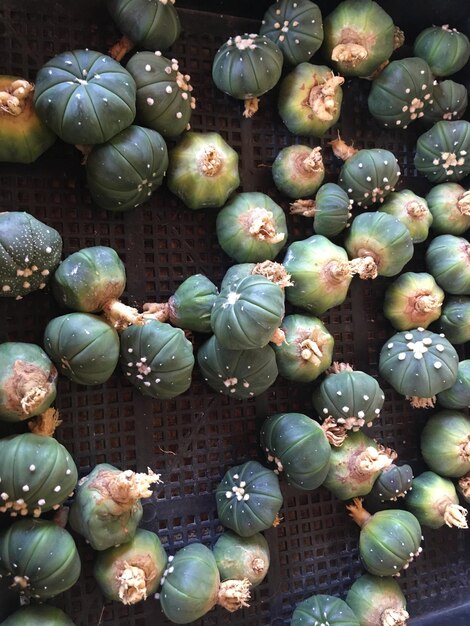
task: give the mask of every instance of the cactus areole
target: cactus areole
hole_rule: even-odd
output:
[[[32,163],[48,149],[56,141],[56,136],[38,117],[32,102],[34,89],[34,85],[18,76],[12,76],[0,75],[0,162]]]
[[[395,390],[409,399],[412,406],[416,408],[434,407],[437,393],[451,387],[456,382],[458,365],[458,355],[455,349],[445,337],[419,327],[419,328],[397,333],[384,344],[379,357],[379,372]]]
[[[414,161],[416,169],[432,183],[457,182],[466,177],[470,172],[470,122],[466,120],[451,121],[447,120],[440,120],[433,125],[431,129],[418,137]]]

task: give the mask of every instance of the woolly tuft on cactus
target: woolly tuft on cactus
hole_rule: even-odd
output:
[[[72,528],[86,539],[95,550],[102,550],[128,542],[134,537],[137,527],[142,517],[143,510],[140,499],[152,496],[150,485],[161,482],[160,475],[155,473],[149,468],[147,473],[136,473],[131,470],[122,471],[112,465],[103,463],[96,465],[90,473],[79,481],[75,497],[70,510],[69,522]]]

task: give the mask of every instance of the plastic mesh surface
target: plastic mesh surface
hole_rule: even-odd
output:
[[[98,462],[141,471],[149,467],[162,474],[164,482],[144,505],[143,526],[158,533],[169,554],[196,539],[211,547],[223,529],[218,522],[213,492],[227,468],[252,458],[263,461],[258,441],[259,426],[268,414],[289,410],[312,414],[309,385],[300,386],[281,379],[260,397],[240,402],[214,393],[195,368],[191,390],[166,403],[142,397],[117,371],[105,385],[86,388],[61,379],[57,401],[63,422],[57,437],[69,448],[83,476]],[[218,285],[231,261],[218,246],[215,231],[216,212],[187,210],[163,185],[143,207],[124,213],[108,213],[92,205],[78,151],[58,142],[32,166],[0,164],[0,210],[27,211],[59,230],[64,240],[64,256],[89,245],[113,246],[125,264],[128,278],[124,302],[139,306],[148,301],[166,301],[187,275],[205,273]],[[202,625],[279,626],[288,624],[295,604],[315,592],[344,596],[354,579],[363,572],[357,555],[359,530],[347,515],[343,504],[323,488],[306,493],[282,485],[284,497],[281,526],[266,532],[272,560],[267,579],[253,591],[252,607],[231,615],[218,607],[197,623]],[[287,210],[289,205],[274,188],[269,167],[280,149],[294,142],[319,143],[290,135],[279,119],[276,108],[276,89],[262,98],[259,112],[250,120],[242,119],[242,104],[217,91],[211,80],[212,55],[231,34],[254,31],[255,21],[180,10],[184,31],[170,53],[190,75],[198,105],[191,122],[193,130],[216,131],[239,153],[242,191],[264,191]],[[33,78],[41,65],[58,52],[87,47],[105,52],[118,36],[104,8],[90,0],[75,7],[46,0],[21,3],[4,0],[0,7],[0,72]],[[425,532],[424,553],[400,578],[411,616],[423,614],[466,600],[470,581],[467,532],[445,529]],[[362,282],[354,278],[346,302],[321,316],[335,340],[334,360],[353,363],[356,367],[377,376],[379,349],[394,332],[381,313],[381,303],[388,280]],[[411,185],[418,194],[428,189],[424,179],[417,179],[412,160],[416,130],[384,132],[368,119],[366,107],[367,82],[347,81],[341,119],[321,140],[328,179],[335,182],[340,165],[327,146],[339,133],[358,148],[379,146],[391,150],[398,158],[403,175],[401,188]],[[168,623],[153,597],[131,608],[104,601],[92,576],[93,552],[77,537],[83,563],[83,572],[75,588],[56,600],[78,625],[143,626]],[[386,398],[381,420],[368,432],[398,451],[400,459],[413,464],[416,474],[425,469],[417,447],[427,412],[412,410],[406,401],[381,380]],[[58,311],[47,289],[18,302],[0,298],[0,339],[42,343],[43,328]],[[289,216],[289,242],[314,234],[309,219]],[[412,262],[413,270],[421,267],[423,255],[418,253]],[[13,427],[1,426],[3,432],[11,432]]]

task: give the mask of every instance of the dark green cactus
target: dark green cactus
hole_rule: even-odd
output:
[[[298,604],[293,613],[290,626],[317,626],[317,624],[330,624],[336,626],[362,626],[352,609],[348,606],[344,600],[334,596],[322,594],[318,594],[309,597]]]
[[[304,414],[291,412],[271,415],[263,423],[260,433],[260,444],[267,456],[268,461],[274,461],[276,465],[275,473],[285,476],[288,483],[302,490],[313,490],[320,486],[326,478],[330,464],[331,448],[326,433],[319,424]]]
[[[427,247],[425,255],[426,266],[428,270],[447,294],[455,295],[470,296],[470,244],[466,238],[448,234],[436,236]]]
[[[81,561],[74,540],[69,532],[51,521],[28,518],[17,521],[0,532],[0,573],[12,581],[14,587],[25,597],[41,601],[51,598],[71,588],[78,580],[81,569]]]
[[[455,28],[451,28],[448,24],[441,26],[430,26],[421,31],[416,38],[414,44],[414,54],[426,60],[430,66],[434,75],[439,77],[451,75],[464,67],[470,56],[470,42],[467,36]]]
[[[407,464],[399,465],[392,464],[383,469],[375,481],[368,497],[379,502],[386,502],[395,501],[399,498],[405,496],[412,486],[413,472],[411,466]]]
[[[269,6],[263,17],[260,30],[260,35],[265,35],[270,39],[281,49],[285,62],[291,65],[297,65],[302,62],[308,61],[321,46],[323,39],[323,24],[322,17],[319,7],[309,0],[297,0],[293,2],[289,0],[281,0]]]
[[[371,114],[384,128],[399,128],[406,129],[409,124],[425,115],[424,111],[432,102],[434,77],[426,61],[418,57],[409,57],[393,61],[386,66],[373,81],[368,97],[368,107]]]
[[[1,626],[75,626],[75,624],[59,607],[45,605],[35,605],[23,606],[12,614],[5,620],[1,622]]]
[[[137,90],[136,97],[136,119],[138,123],[161,134],[166,139],[176,139],[188,128],[196,100],[192,95],[192,87],[189,82],[189,76],[181,73],[178,60],[165,58],[158,52],[140,51],[133,55],[127,63],[126,68],[135,81]]]
[[[273,471],[264,467],[256,461],[249,461],[241,465],[230,468],[223,477],[216,490],[216,496],[217,511],[220,522],[227,528],[232,530],[242,537],[249,537],[272,526],[275,522],[283,502],[283,498],[279,485],[279,479]]]
[[[110,378],[118,364],[120,346],[118,333],[112,326],[98,316],[87,313],[74,312],[52,319],[47,325],[44,332],[44,346],[47,353],[58,368],[59,372],[77,384],[88,385],[95,385],[102,384]]]
[[[437,394],[438,404],[442,407],[448,409],[465,409],[470,407],[470,359],[459,361],[456,381],[453,386],[448,389]]]
[[[319,385],[314,391],[312,398],[314,406],[322,421],[330,416],[334,418],[337,424],[344,427],[348,430],[357,430],[366,424],[370,426],[373,421],[379,418],[385,399],[384,393],[376,379],[364,372],[354,369],[348,364],[335,362]]]
[[[414,161],[416,169],[432,183],[457,182],[466,177],[470,172],[470,122],[463,120],[450,121],[446,120],[439,120],[430,129],[418,137]]]
[[[421,432],[420,446],[423,457],[429,468],[434,472],[443,477],[459,478],[470,472],[470,417],[461,411],[454,409],[445,409],[436,412],[427,420]]]
[[[338,183],[348,194],[351,199],[359,206],[367,207],[375,203],[383,203],[386,197],[393,192],[401,174],[397,160],[393,153],[387,150],[379,148],[373,148],[359,150],[347,158],[339,172]]]
[[[58,509],[61,504],[71,496],[77,482],[78,474],[76,465],[68,450],[53,437],[30,433],[24,433],[0,439],[0,473],[1,493],[0,512],[6,512],[13,516],[22,515],[32,515],[36,517],[52,509]]]
[[[342,188],[338,185],[334,183],[325,183],[320,187],[315,196],[315,200],[305,200],[299,199],[290,205],[290,214],[300,214],[304,216],[313,218],[313,228],[315,233],[327,237],[333,237],[339,234],[347,227],[351,214],[351,206],[353,202]]]
[[[0,213],[0,296],[20,299],[35,290],[44,289],[59,263],[62,251],[62,238],[57,231],[26,212],[6,212]]]
[[[199,349],[197,355],[197,362],[205,381],[211,388],[220,393],[238,399],[245,399],[255,397],[267,390],[275,381],[278,375],[275,353],[273,349],[269,344],[260,349],[238,350],[231,350],[223,347],[213,334]]]
[[[152,193],[161,186],[164,177],[168,166],[168,153],[166,144],[163,138],[157,131],[137,125],[131,125],[118,133],[106,142],[93,148],[86,161],[86,171],[87,183],[93,202],[104,209],[112,211],[125,211],[139,206],[148,200]]]
[[[467,107],[468,102],[468,98],[466,86],[451,80],[444,80],[434,85],[433,89],[432,102],[424,110],[423,121],[429,124],[433,124],[441,120],[457,120],[462,118]]]
[[[109,56],[97,51],[85,49],[62,52],[52,58],[40,68],[36,75],[34,102],[39,117],[66,143],[86,145],[92,145],[106,142],[133,122],[136,111],[135,103],[136,91],[135,81],[127,70]]]
[[[194,360],[192,343],[186,338],[183,330],[155,320],[149,320],[142,326],[131,325],[123,331],[120,337],[120,362],[123,372],[128,379],[143,395],[161,399],[170,399],[185,392],[190,387]]]
[[[456,350],[445,337],[419,327],[419,328],[397,333],[390,338],[383,346],[379,357],[379,370],[382,377],[399,393],[407,397],[415,408],[433,407],[436,394],[451,387],[456,381],[459,358]]]

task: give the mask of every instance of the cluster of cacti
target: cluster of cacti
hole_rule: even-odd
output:
[[[343,0],[325,18],[311,0],[280,0],[268,8],[257,32],[232,35],[216,51],[210,72],[216,90],[245,103],[244,118],[252,118],[264,93],[275,92],[278,119],[295,140],[280,149],[270,165],[272,182],[280,197],[249,188],[239,173],[240,151],[226,142],[227,132],[189,130],[196,103],[190,79],[169,50],[182,32],[174,0],[107,0],[107,9],[123,37],[108,53],[86,49],[62,52],[45,63],[37,73],[35,87],[18,77],[0,77],[0,161],[29,163],[39,158],[57,138],[83,151],[86,187],[93,204],[108,211],[124,211],[145,204],[164,183],[185,209],[217,209],[214,234],[222,251],[233,263],[218,285],[202,272],[184,277],[168,301],[125,304],[126,268],[114,248],[100,245],[79,249],[61,260],[63,240],[57,231],[25,212],[0,213],[0,296],[17,300],[46,286],[65,313],[51,318],[43,330],[43,348],[33,343],[6,341],[0,344],[0,421],[27,423],[32,432],[0,438],[0,512],[25,519],[13,521],[0,535],[0,571],[29,601],[44,601],[74,586],[80,574],[80,558],[72,535],[55,521],[37,518],[50,511],[71,509],[67,522],[95,551],[94,576],[105,599],[129,605],[157,596],[166,619],[179,624],[194,622],[219,604],[230,612],[249,606],[250,589],[262,583],[270,564],[269,546],[261,532],[282,524],[283,482],[302,492],[324,487],[342,502],[360,528],[357,552],[366,573],[355,581],[344,600],[324,593],[312,596],[297,605],[290,624],[330,623],[347,626],[403,626],[407,620],[406,601],[395,579],[421,553],[422,527],[466,526],[470,471],[469,364],[455,347],[469,340],[470,290],[470,197],[462,181],[470,173],[470,122],[463,119],[468,91],[459,82],[438,80],[462,69],[470,57],[470,43],[463,34],[446,26],[425,29],[414,42],[413,56],[393,60],[392,53],[404,40],[392,19],[374,0]],[[152,497],[151,485],[160,483],[160,474],[136,472],[100,462],[78,481],[79,472],[69,451],[53,437],[58,373],[78,385],[104,385],[120,365],[121,377],[143,395],[165,402],[190,391],[195,366],[213,393],[227,395],[229,402],[250,401],[274,386],[278,376],[309,387],[313,417],[293,410],[264,415],[259,434],[264,464],[252,459],[229,465],[212,497],[224,532],[211,547],[193,540],[169,557],[156,533],[139,527],[143,517],[142,499]],[[335,338],[322,315],[345,302],[356,274],[362,279],[393,278],[386,289],[382,313],[396,331],[377,355],[377,377],[335,360]],[[355,148],[338,138],[328,147],[322,137],[341,119],[343,94],[350,78],[371,80],[367,106],[374,124],[395,131],[425,125],[415,146],[414,167],[432,185],[425,197],[401,186],[401,159],[384,146]],[[426,422],[420,437],[420,455],[429,469],[413,477],[413,467],[396,461],[396,452],[364,431],[380,419],[385,400],[385,383],[417,408],[440,407]],[[32,604],[32,623],[71,623],[60,611]],[[312,218],[313,235],[300,239],[284,208],[291,201],[290,212]],[[423,242],[426,272],[403,271]],[[334,183],[327,166],[336,158],[343,160]],[[4,624],[30,619],[25,607]],[[134,46],[140,48],[124,65],[120,62]],[[362,505],[363,499],[379,509],[371,514]],[[311,62],[318,50],[326,66]],[[26,138],[18,139],[21,124]]]

